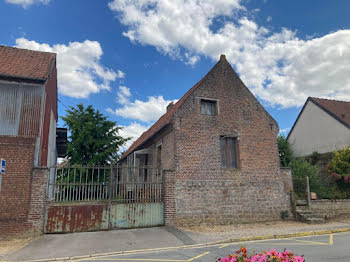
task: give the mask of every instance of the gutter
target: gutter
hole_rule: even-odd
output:
[[[1,74],[0,72],[0,80],[14,81],[21,82],[31,83],[40,84],[44,84],[47,80],[47,78],[41,78],[29,77],[17,76],[5,74]]]

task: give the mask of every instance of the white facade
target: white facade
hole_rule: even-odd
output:
[[[307,101],[303,111],[300,115],[292,130],[288,137],[288,141],[291,145],[296,156],[299,157],[311,155],[315,151],[321,154],[336,151],[350,145],[350,129],[341,123],[318,106],[311,101]]]

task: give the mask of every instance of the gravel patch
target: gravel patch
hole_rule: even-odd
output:
[[[39,238],[37,237],[30,237],[28,238],[23,238],[7,240],[0,240],[0,261],[4,261],[3,259],[5,255],[7,255],[13,252],[22,248],[33,241]]]

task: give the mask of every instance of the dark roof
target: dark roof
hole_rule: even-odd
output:
[[[318,98],[311,97],[312,101],[320,107],[339,121],[344,124],[348,127],[350,128],[350,102],[333,100]]]
[[[313,102],[314,104],[327,113],[335,119],[347,127],[350,128],[350,102],[333,100],[320,98],[313,97],[309,97],[305,103],[294,124],[292,128],[287,137],[288,140],[288,138],[292,132],[304,109],[306,105],[309,101]]]
[[[30,50],[11,47],[0,45],[0,76],[4,78],[17,78],[24,79],[43,80],[47,80],[49,76],[54,63],[56,58],[56,54],[54,53],[35,51]]]

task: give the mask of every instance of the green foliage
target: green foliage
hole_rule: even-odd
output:
[[[306,196],[306,177],[309,177],[310,185],[313,184],[319,184],[318,168],[312,165],[307,161],[302,159],[295,159],[290,162],[290,167],[291,167],[294,190],[294,191],[298,197],[299,198],[305,198]]]
[[[335,182],[339,189],[343,198],[349,198],[350,196],[350,146],[346,148],[343,148],[345,149],[339,151],[335,151],[333,157],[329,163],[328,165],[329,177],[332,182]]]
[[[296,159],[291,161],[290,166],[292,170],[292,177],[296,179],[303,179],[307,177],[309,177],[310,181],[318,179],[318,168],[315,166],[311,165],[308,161],[301,159]]]
[[[334,155],[333,157],[329,163],[329,171],[330,173],[334,172],[338,174],[343,176],[345,179],[345,176],[350,175],[350,145],[349,147],[342,149],[344,150],[336,151],[335,150]]]
[[[118,153],[120,148],[130,138],[122,138],[118,133],[121,128],[117,126],[115,122],[107,120],[107,117],[100,113],[99,110],[96,110],[90,105],[85,108],[81,103],[76,108],[72,107],[66,110],[67,113],[65,117],[62,117],[70,133],[67,146],[67,154],[70,159],[70,164],[79,164],[86,165],[90,164],[98,165],[102,165],[116,161],[120,155]]]
[[[320,154],[317,152],[315,151],[311,154],[310,159],[312,165],[316,165],[320,157]]]
[[[284,135],[279,135],[277,139],[278,141],[278,146],[280,159],[280,163],[282,167],[288,167],[294,158],[293,150],[292,150],[291,146]]]

